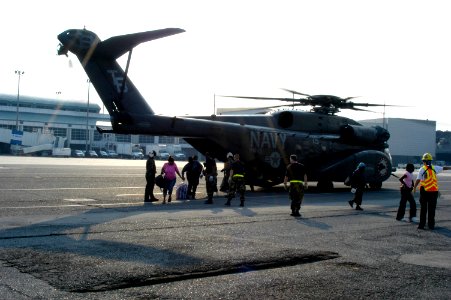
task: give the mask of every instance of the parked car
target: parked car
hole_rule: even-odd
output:
[[[159,154],[159,158],[163,160],[167,160],[169,158],[170,154],[167,152],[160,152]]]
[[[112,158],[118,158],[118,154],[113,150],[108,150],[106,151],[109,157]]]
[[[91,151],[86,152],[85,156],[90,157],[92,157],[97,158],[98,156],[98,154],[93,150],[89,150]]]
[[[72,152],[72,156],[75,157],[85,157],[85,155],[82,150],[73,150]]]
[[[99,150],[98,152],[98,156],[102,158],[107,158],[109,157],[108,153],[102,150]]]
[[[133,151],[131,154],[131,158],[134,159],[143,159],[144,157],[143,153],[140,151]]]
[[[175,159],[180,160],[185,160],[186,158],[185,154],[181,152],[178,152],[174,154]]]

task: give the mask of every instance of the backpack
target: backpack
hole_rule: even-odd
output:
[[[164,188],[165,186],[165,181],[163,176],[161,175],[159,175],[155,177],[155,184],[160,188]]]

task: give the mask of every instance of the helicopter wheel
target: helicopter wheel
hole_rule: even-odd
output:
[[[375,190],[380,190],[382,187],[382,182],[373,182],[375,183],[370,183],[369,185],[370,189]]]
[[[317,189],[322,192],[328,192],[333,190],[334,188],[333,182],[329,180],[319,180],[317,184]]]

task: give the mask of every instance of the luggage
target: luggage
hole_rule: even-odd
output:
[[[155,177],[155,184],[160,188],[164,188],[165,186],[165,181],[163,176],[161,175],[159,175]]]
[[[176,191],[176,199],[179,200],[185,200],[187,199],[188,185],[186,183],[182,183],[178,185]]]

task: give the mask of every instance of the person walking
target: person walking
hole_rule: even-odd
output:
[[[226,160],[224,163],[224,166],[222,170],[220,171],[224,173],[224,176],[220,186],[220,191],[226,193],[228,193],[229,187],[228,181],[229,181],[230,172],[231,164],[234,162],[233,155],[230,151],[227,155]]]
[[[189,158],[188,156],[188,163],[183,167],[182,172],[181,171],[182,176],[186,178],[188,182],[187,189],[187,198],[188,200],[191,194],[192,188],[191,178],[190,174],[192,169],[193,161],[193,159],[191,155]],[[186,177],[185,175],[186,173]]]
[[[229,183],[229,190],[227,198],[226,206],[231,206],[231,199],[234,198],[237,192],[240,194],[240,206],[243,207],[245,200],[245,167],[244,163],[240,160],[240,156],[237,152],[234,156],[234,161],[231,165]]]
[[[410,208],[409,213],[409,217],[408,221],[411,222],[416,221],[416,204],[412,193],[413,189],[414,182],[413,177],[414,166],[411,162],[406,165],[406,172],[398,179],[401,183],[400,191],[401,195],[399,206],[397,213],[396,220],[400,221],[405,220],[404,218],[407,200],[409,203]]]
[[[205,204],[213,204],[213,196],[214,192],[217,192],[217,175],[218,175],[216,162],[214,158],[211,156],[209,152],[207,152],[206,155],[206,160],[204,164],[205,168],[203,172],[205,177],[206,185],[206,190],[208,199],[205,202]]]
[[[416,181],[415,181],[413,190],[415,194],[418,185],[420,185],[420,196],[419,200],[420,204],[420,219],[418,229],[425,230],[426,218],[427,216],[427,220],[428,228],[432,231],[435,227],[435,213],[439,191],[438,181],[436,175],[444,170],[449,170],[449,167],[444,167],[432,165],[433,156],[429,153],[425,153],[422,157],[423,166],[419,169]]]
[[[181,175],[175,162],[173,157],[169,155],[168,160],[169,161],[165,163],[162,168],[161,173],[164,177],[165,183],[163,190],[163,204],[166,204],[166,197],[168,194],[168,202],[171,202],[172,198],[172,192],[176,182],[176,173],[183,181],[185,180],[184,176]]]
[[[351,190],[354,194],[354,198],[348,202],[351,207],[353,207],[354,203],[356,204],[356,208],[354,209],[362,211],[364,209],[361,206],[363,198],[363,193],[366,186],[365,171],[366,166],[364,162],[360,162],[357,167],[357,168],[353,173],[351,176]]]
[[[289,191],[289,197],[291,201],[291,216],[299,217],[301,216],[300,211],[301,206],[304,196],[304,192],[308,187],[308,179],[306,173],[305,166],[298,162],[296,155],[292,154],[290,157],[290,163],[287,167],[286,172],[284,179],[284,185],[285,189]],[[290,183],[288,188],[288,182]]]
[[[191,157],[189,157],[189,161],[184,167],[182,170],[182,176],[184,176],[185,171],[187,175],[186,177],[188,182],[188,192],[187,196],[188,200],[191,196],[191,199],[195,200],[196,191],[199,184],[199,180],[202,174],[203,168],[202,164],[198,161],[198,157],[199,156],[195,155]]]
[[[144,202],[154,202],[160,200],[155,197],[153,192],[155,184],[155,179],[156,169],[155,160],[156,152],[152,151],[148,153],[148,158],[146,162],[146,172],[145,176],[147,184],[146,183],[144,198]]]

